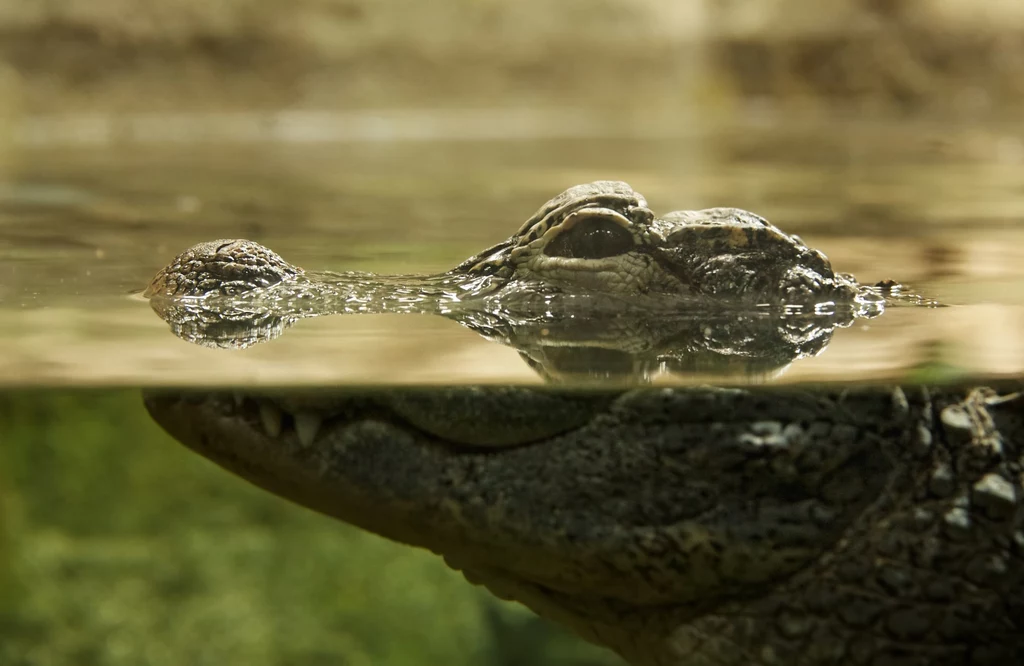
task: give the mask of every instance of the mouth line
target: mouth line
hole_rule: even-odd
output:
[[[241,422],[254,436],[288,448],[312,452],[324,443],[322,437],[325,432],[336,432],[359,423],[376,421],[386,423],[416,436],[417,445],[448,456],[485,456],[541,444],[540,440],[500,446],[470,444],[446,439],[419,427],[379,401],[354,394],[339,396],[328,393],[290,394],[286,391],[265,394],[223,390],[206,393],[157,394],[159,398],[208,410],[221,419]],[[304,404],[295,404],[300,399]]]

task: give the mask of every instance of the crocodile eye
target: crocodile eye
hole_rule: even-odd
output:
[[[591,259],[599,259],[623,254],[633,249],[634,241],[631,233],[613,220],[605,218],[594,218],[577,223],[571,228],[555,237],[544,249],[544,254],[551,257],[557,257]]]

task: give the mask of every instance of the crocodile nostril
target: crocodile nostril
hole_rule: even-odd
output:
[[[183,252],[155,276],[144,293],[145,297],[201,296],[213,292],[234,295],[250,290],[275,284],[301,274],[303,270],[290,264],[271,250],[257,243],[242,239],[223,239],[195,245]]]

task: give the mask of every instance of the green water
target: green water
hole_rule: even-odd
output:
[[[193,665],[448,664],[570,664],[579,666],[618,663],[612,656],[564,634],[515,605],[503,604],[471,585],[429,553],[397,545],[286,503],[238,480],[181,447],[148,419],[136,390],[53,390],[0,392],[0,664],[7,666]]]

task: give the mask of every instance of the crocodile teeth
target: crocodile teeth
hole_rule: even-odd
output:
[[[307,447],[312,445],[315,437],[322,423],[322,419],[318,415],[308,412],[297,412],[294,416],[295,429],[299,440],[302,445]]]
[[[276,437],[280,435],[282,428],[283,412],[275,405],[266,401],[260,401],[259,406],[260,418],[263,426],[267,433],[272,437]]]

